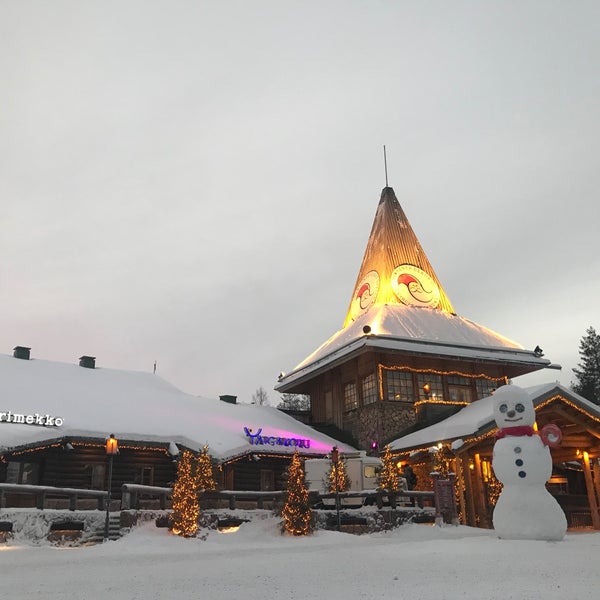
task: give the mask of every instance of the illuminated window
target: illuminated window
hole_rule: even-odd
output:
[[[423,373],[417,375],[417,379],[419,394],[419,400],[444,400],[442,377],[439,375]],[[424,387],[427,383],[429,385],[429,389],[428,393],[425,392]]]
[[[501,382],[497,382],[484,379],[476,379],[476,385],[477,399],[479,399],[490,396],[501,384],[502,386]]]
[[[348,411],[356,409],[358,406],[358,401],[356,385],[353,381],[344,385],[344,410]]]
[[[371,374],[363,379],[362,383],[363,405],[371,404],[377,401],[378,397],[377,382],[375,374]]]
[[[386,373],[387,391],[387,400],[393,401],[414,402],[415,398],[414,390],[413,375],[411,372],[401,371],[389,371]]]
[[[447,379],[449,396],[448,400],[456,402],[463,402],[470,403],[472,400],[472,393],[471,380],[465,377],[457,376],[448,376]]]

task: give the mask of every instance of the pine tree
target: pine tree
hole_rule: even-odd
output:
[[[378,483],[381,488],[391,492],[395,492],[399,490],[399,483],[398,472],[395,460],[391,452],[389,445],[385,445],[384,452],[381,458],[382,464],[382,468],[379,474]]]
[[[172,500],[173,511],[171,521],[171,531],[176,534],[186,537],[194,537],[198,530],[199,505],[198,498],[198,490],[197,461],[192,452],[185,450],[181,455],[177,467],[177,479],[174,485]]]
[[[337,463],[332,462],[329,470],[326,475],[326,482],[330,493],[341,492],[347,491],[350,487],[351,481],[346,472],[345,460],[340,456]]]
[[[581,361],[578,364],[578,368],[573,369],[577,379],[575,383],[572,382],[571,386],[574,391],[594,403],[600,404],[600,336],[591,325],[586,331],[586,335],[580,340],[579,352]]]
[[[210,454],[208,452],[208,445],[204,445],[202,452],[197,459],[197,481],[198,489],[211,491],[216,489],[216,485],[215,483],[212,463]]]
[[[287,471],[287,491],[286,500],[282,512],[284,530],[296,536],[307,535],[311,532],[311,522],[312,512],[309,503],[309,494],[305,482],[305,476],[301,461],[297,452],[293,455],[291,463]]]

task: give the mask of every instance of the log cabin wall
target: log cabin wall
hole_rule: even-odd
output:
[[[490,394],[492,390],[504,384],[505,369],[503,365],[483,363],[451,357],[434,357],[409,355],[396,352],[368,351],[360,355],[353,357],[317,376],[307,384],[306,392],[311,397],[311,419],[313,423],[334,425],[354,438],[361,449],[370,449],[372,443],[377,442],[380,447],[417,424],[424,426],[447,417],[461,409],[465,404]],[[405,396],[397,394],[391,380],[398,377],[401,371],[410,381],[410,392]],[[423,390],[423,384],[430,381],[435,384],[431,396],[426,396]],[[476,375],[485,375],[478,379]]]
[[[269,491],[285,489],[286,479],[285,475],[290,463],[290,458],[284,458],[250,455],[234,462],[229,463],[223,467],[224,479],[227,483],[227,489],[253,491]]]
[[[68,450],[62,445],[56,445],[48,448],[7,455],[4,469],[0,473],[0,481],[7,481],[59,487],[69,487],[81,489],[96,489],[105,490],[107,482],[107,456],[103,446],[81,445],[71,442],[72,450]],[[113,458],[113,474],[111,490],[112,497],[120,497],[122,483],[137,483],[162,487],[172,487],[176,477],[176,461],[161,449],[152,449],[120,447],[119,453]]]

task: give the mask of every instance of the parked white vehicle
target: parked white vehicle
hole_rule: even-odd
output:
[[[354,455],[345,454],[343,458],[346,473],[350,480],[348,491],[355,491],[376,490],[378,486],[378,475],[382,465],[381,460],[376,457],[367,456],[365,452],[361,452]],[[316,458],[305,460],[305,480],[309,491],[317,491],[323,494],[329,493],[328,475],[332,464],[330,458]],[[341,506],[360,506],[365,503],[365,498],[341,498]],[[335,499],[323,499],[323,505],[327,507],[335,506]],[[406,482],[404,478],[399,477],[401,489],[406,489]]]

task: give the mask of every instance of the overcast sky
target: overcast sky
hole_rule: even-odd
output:
[[[524,384],[557,380],[569,386],[578,360],[579,341],[590,325],[600,329],[599,151],[600,129],[600,3],[593,1],[302,1],[0,0],[0,276],[3,289],[0,314],[0,352],[10,354],[15,345],[31,346],[33,357],[75,363],[82,354],[97,356],[98,367],[151,371],[156,359],[159,374],[188,393],[211,397],[233,393],[245,402],[262,385],[275,405],[280,396],[272,391],[280,371],[289,371],[342,326],[384,182],[382,147],[387,146],[389,181],[457,312],[532,349],[537,345],[563,369],[516,380]]]

